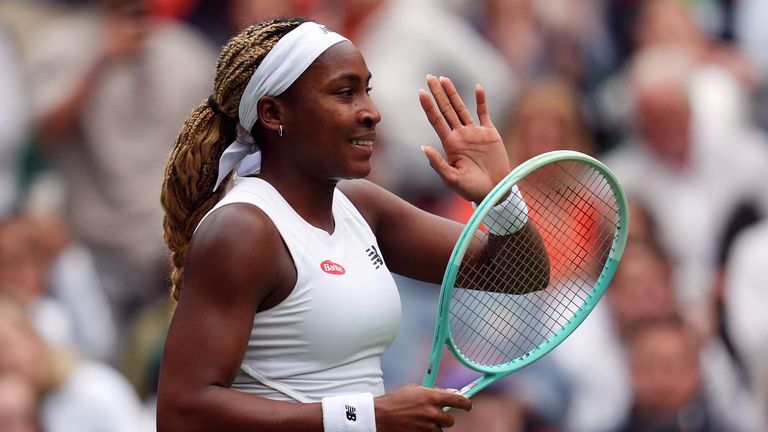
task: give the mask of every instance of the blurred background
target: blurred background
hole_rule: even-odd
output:
[[[470,106],[476,82],[487,88],[494,122],[502,133],[513,166],[547,150],[572,149],[594,155],[615,171],[630,196],[631,228],[625,256],[606,297],[579,329],[550,355],[477,396],[473,412],[458,414],[457,431],[768,431],[768,107],[768,0],[0,0],[0,432],[154,431],[154,396],[164,337],[173,306],[168,300],[168,255],[163,245],[159,195],[165,161],[185,116],[210,93],[217,51],[234,33],[253,22],[277,16],[304,16],[325,24],[350,38],[362,50],[372,74],[372,96],[382,114],[371,179],[424,209],[465,222],[472,209],[443,186],[420,151],[420,145],[440,146],[416,98],[427,73],[449,76]],[[400,336],[382,360],[388,389],[421,380],[432,336],[438,288],[398,277],[404,309]],[[444,375],[442,385],[459,388],[469,379],[459,367]]]

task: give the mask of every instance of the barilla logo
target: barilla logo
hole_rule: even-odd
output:
[[[324,260],[320,265],[321,269],[325,272],[329,274],[340,275],[345,274],[345,268],[339,264],[333,262],[329,260]]]

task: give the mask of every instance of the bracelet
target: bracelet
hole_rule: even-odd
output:
[[[515,185],[510,189],[508,197],[505,200],[491,208],[483,221],[484,225],[488,228],[488,232],[493,235],[500,236],[512,234],[522,229],[526,224],[528,220],[528,208],[517,185]]]
[[[357,393],[323,398],[321,403],[322,409],[324,432],[376,432],[376,426],[373,396],[371,393]]]

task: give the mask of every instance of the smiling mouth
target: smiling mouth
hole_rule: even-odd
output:
[[[350,140],[351,144],[361,147],[372,148],[374,141],[372,140],[352,139],[354,140]]]

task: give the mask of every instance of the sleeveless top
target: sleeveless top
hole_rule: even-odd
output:
[[[347,197],[337,188],[334,193],[332,209],[335,226],[332,234],[311,225],[300,216],[269,183],[259,178],[237,177],[235,186],[203,219],[222,206],[234,203],[247,203],[259,207],[272,221],[277,228],[291,256],[297,272],[296,285],[286,299],[271,309],[256,313],[247,349],[232,388],[271,399],[306,402],[320,401],[324,397],[347,393],[370,392],[377,396],[384,393],[380,357],[393,341],[398,331],[401,313],[400,300],[395,283],[380,253],[376,239],[368,224]]]

